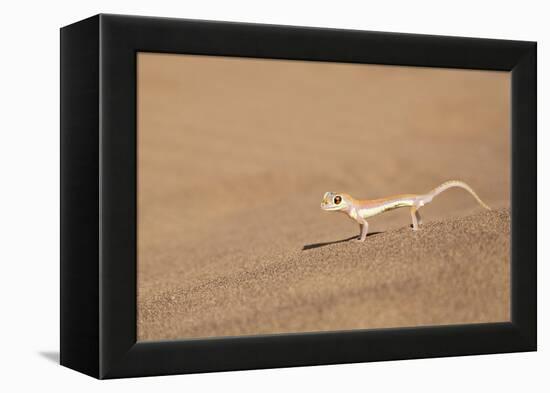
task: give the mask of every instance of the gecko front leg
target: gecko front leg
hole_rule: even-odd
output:
[[[360,228],[360,235],[358,239],[356,239],[360,242],[364,242],[367,236],[368,232],[368,222],[366,221],[362,221],[364,222],[359,224]]]

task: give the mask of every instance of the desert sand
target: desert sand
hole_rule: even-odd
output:
[[[153,54],[138,54],[138,340],[152,340],[505,321],[510,319],[509,223],[510,153],[509,128],[510,73],[478,71]],[[411,230],[408,210],[400,209],[369,220],[371,234],[363,244],[348,241],[358,234],[358,226],[342,214],[322,212],[319,205],[325,191],[347,192],[358,198],[375,198],[404,193],[424,193],[449,178],[466,181],[493,210],[485,212],[466,191],[450,189],[420,211],[425,224],[417,233]]]

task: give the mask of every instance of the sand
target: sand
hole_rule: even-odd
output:
[[[149,340],[506,321],[510,319],[509,222],[510,193],[509,73],[497,72],[238,59],[152,54],[138,55],[138,340]],[[358,234],[358,226],[341,214],[324,212],[318,207],[325,191],[343,191],[359,198],[374,198],[403,193],[422,193],[451,178],[467,181],[494,210],[487,213],[464,190],[449,190],[420,211],[425,223],[419,232],[412,232],[407,209],[390,212],[369,221],[372,234],[362,245],[345,240]]]
[[[406,228],[370,235],[366,243],[357,243],[346,240],[305,245],[303,249],[250,261],[251,267],[231,268],[188,280],[186,286],[159,292],[140,303],[141,339],[246,335],[327,330],[342,330],[410,326],[492,322],[510,320],[509,291],[509,214],[505,209],[456,219],[427,224],[418,233]]]

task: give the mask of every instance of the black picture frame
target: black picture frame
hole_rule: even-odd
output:
[[[109,378],[373,361],[526,351],[536,351],[537,333],[536,254],[536,42],[419,35],[128,16],[102,14],[61,28],[61,364],[97,378]],[[244,57],[512,71],[511,138],[512,152],[511,259],[511,322],[501,323],[288,334],[136,343],[136,56],[138,51]]]

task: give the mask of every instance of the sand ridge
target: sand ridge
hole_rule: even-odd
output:
[[[509,284],[509,213],[506,208],[454,219],[428,223],[418,232],[406,227],[370,235],[364,243],[356,243],[347,238],[332,242],[308,244],[290,253],[275,255],[250,269],[220,271],[215,277],[170,289],[143,300],[140,308],[139,321],[143,334],[138,338],[145,340],[196,337],[226,336],[378,328],[426,325],[476,323],[510,320]]]

